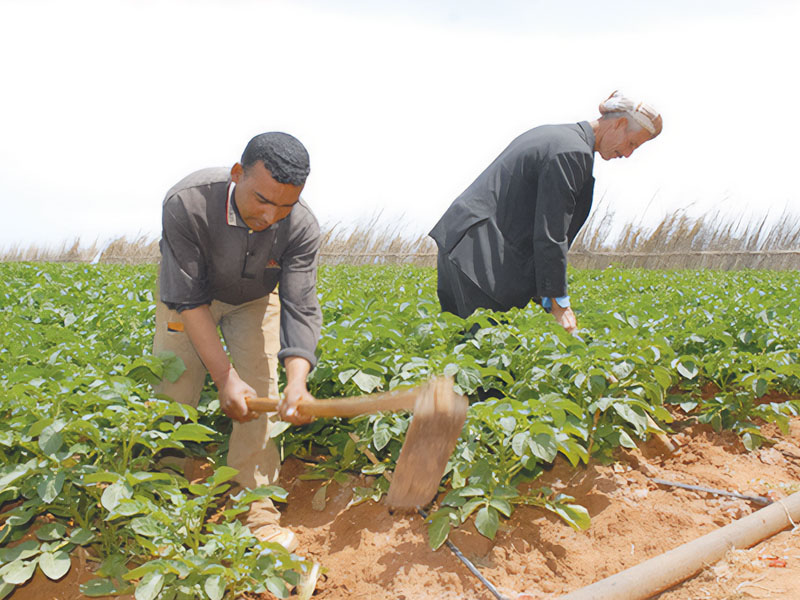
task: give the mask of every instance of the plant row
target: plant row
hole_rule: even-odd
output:
[[[668,431],[675,416],[738,432],[748,449],[766,442],[759,425],[770,421],[784,428],[800,407],[800,307],[797,272],[666,272],[613,269],[570,272],[570,292],[579,322],[577,336],[568,335],[535,304],[500,314],[482,310],[465,320],[440,312],[435,295],[435,270],[411,267],[330,267],[321,269],[318,286],[324,317],[319,363],[308,384],[318,398],[361,394],[421,383],[434,375],[449,374],[471,402],[465,427],[442,480],[442,492],[428,519],[430,545],[439,548],[453,528],[472,520],[480,533],[491,538],[517,505],[534,505],[553,512],[577,529],[589,527],[588,513],[571,498],[536,485],[537,476],[560,455],[576,467],[592,460],[610,461],[617,447],[632,447],[655,432]],[[0,599],[39,570],[54,580],[64,575],[77,551],[97,562],[97,577],[83,587],[87,595],[134,592],[137,599],[219,597],[266,591],[283,596],[310,564],[278,547],[257,542],[237,519],[254,499],[266,495],[283,502],[287,494],[277,487],[230,495],[231,470],[223,465],[229,421],[219,413],[215,391],[208,385],[197,412],[153,393],[153,382],[179,376],[183,366],[173,356],[152,357],[154,267],[0,264],[0,325],[6,333],[0,358]],[[305,427],[286,427],[279,439],[285,453],[318,463],[306,476],[343,482],[354,472],[371,476],[372,485],[355,489],[355,501],[378,501],[385,492],[409,423],[408,414],[375,414],[348,420],[320,419]],[[206,455],[217,468],[205,482],[190,483],[169,466],[168,456]],[[313,502],[323,506],[328,486],[323,486]]]

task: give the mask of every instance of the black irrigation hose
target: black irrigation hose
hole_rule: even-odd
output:
[[[729,496],[745,500],[764,505],[768,505],[774,502],[770,499],[762,496],[752,496],[705,487],[681,483],[655,478],[650,479],[655,483],[661,485],[675,487],[718,495]]]
[[[445,543],[448,547],[466,566],[486,587],[498,600],[509,600],[505,596],[501,595],[498,591],[461,552],[453,543],[446,539]],[[426,512],[418,507],[417,512],[425,519],[429,518]]]

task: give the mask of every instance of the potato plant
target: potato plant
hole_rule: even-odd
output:
[[[470,522],[489,539],[518,505],[534,505],[558,515],[577,530],[589,527],[588,513],[573,500],[536,484],[537,477],[560,455],[576,468],[593,460],[610,461],[618,447],[632,447],[657,431],[669,431],[674,416],[737,432],[748,449],[768,442],[759,426],[768,421],[784,428],[800,408],[800,305],[797,272],[675,272],[617,269],[570,272],[570,291],[580,325],[576,337],[566,334],[535,304],[501,314],[481,310],[465,320],[438,311],[434,269],[411,267],[339,267],[321,268],[318,289],[325,318],[317,365],[308,384],[317,398],[356,395],[421,383],[433,375],[449,374],[471,402],[466,425],[441,482],[441,496],[429,512],[429,543],[438,549],[453,528]],[[287,494],[276,486],[230,497],[231,470],[223,464],[229,421],[220,414],[213,387],[207,386],[199,410],[180,406],[152,392],[155,381],[179,376],[183,366],[174,356],[150,356],[154,317],[154,266],[1,264],[0,325],[5,334],[0,353],[0,599],[40,570],[53,580],[65,575],[79,546],[96,566],[96,577],[84,586],[85,595],[134,593],[136,598],[219,598],[266,591],[283,597],[310,564],[276,546],[257,542],[236,518],[262,494],[284,502]],[[375,414],[348,420],[320,419],[305,427],[286,427],[279,439],[285,454],[314,459],[317,465],[304,476],[345,483],[354,472],[374,476],[371,487],[355,489],[354,502],[381,500],[410,422],[408,414]],[[216,468],[206,481],[192,484],[164,463],[166,454],[206,456]],[[313,502],[324,507],[325,485]]]

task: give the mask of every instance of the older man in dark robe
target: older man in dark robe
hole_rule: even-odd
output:
[[[570,332],[577,328],[577,320],[571,308],[567,288],[567,251],[590,213],[594,182],[592,171],[595,151],[605,160],[630,156],[635,149],[661,132],[663,119],[654,108],[641,102],[636,103],[617,91],[600,105],[600,118],[591,122],[540,126],[518,136],[451,205],[429,234],[438,245],[438,294],[442,310],[466,317],[480,307],[501,311],[524,306],[534,298]]]

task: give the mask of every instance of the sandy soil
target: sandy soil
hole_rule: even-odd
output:
[[[471,524],[452,534],[450,539],[507,599],[546,600],[579,588],[620,571],[719,528],[760,508],[746,501],[655,485],[652,477],[778,499],[800,490],[800,419],[795,419],[787,437],[770,427],[764,431],[779,443],[754,452],[747,452],[733,433],[717,434],[704,427],[693,426],[672,437],[678,448],[670,455],[654,442],[632,452],[619,452],[618,463],[575,469],[560,461],[536,483],[572,495],[591,512],[592,526],[587,532],[576,532],[552,515],[529,507],[520,508],[502,525],[494,542],[480,536]],[[314,510],[311,499],[322,483],[298,479],[305,466],[293,458],[284,465],[281,483],[291,494],[282,522],[295,530],[301,543],[297,553],[321,562],[328,570],[319,580],[313,599],[413,600],[422,598],[491,600],[496,597],[446,548],[430,551],[422,517],[415,514],[389,514],[384,505],[368,502],[351,507],[352,487],[331,483],[325,510]],[[800,528],[783,532],[749,550],[736,550],[692,579],[658,596],[661,600],[774,598],[800,599]],[[40,574],[10,597],[14,600],[81,599],[77,582],[92,577],[78,556],[73,558],[73,569],[60,583],[49,582]],[[353,478],[352,485],[363,485],[362,478]]]

